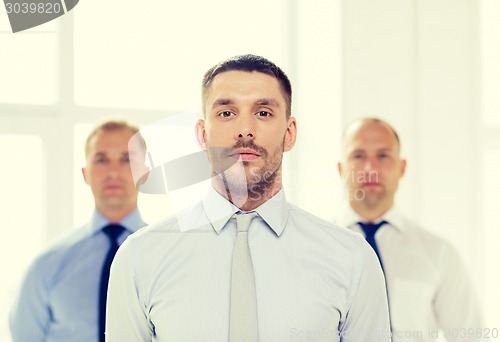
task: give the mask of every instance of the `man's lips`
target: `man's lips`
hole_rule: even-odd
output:
[[[106,186],[105,184],[105,189],[108,190],[113,190],[122,189],[123,187],[122,185],[116,184],[107,184]]]
[[[373,187],[380,186],[382,185],[378,182],[366,182],[362,184],[365,187]]]
[[[243,160],[243,161],[254,160],[260,157],[260,154],[255,151],[256,150],[248,149],[238,149],[229,155],[230,157]]]

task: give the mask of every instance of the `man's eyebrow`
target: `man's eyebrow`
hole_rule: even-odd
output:
[[[279,102],[274,99],[270,98],[261,98],[263,99],[258,99],[255,103],[258,105],[270,106],[274,106],[279,108],[280,107]]]
[[[367,152],[363,149],[361,148],[357,148],[352,150],[351,150],[347,153],[350,155],[357,153],[365,153]],[[382,147],[384,148],[377,149],[376,152],[378,153],[385,152],[389,152],[393,151],[393,149],[389,147]]]
[[[262,98],[257,100],[256,99],[255,104],[258,105],[280,107],[280,106],[279,102],[274,99],[270,98]],[[212,108],[219,106],[223,106],[227,105],[234,104],[234,101],[231,99],[221,98],[215,100],[212,105]]]
[[[230,99],[220,98],[221,99],[217,99],[213,102],[212,107],[213,108],[220,106],[224,106],[226,105],[233,104],[234,102],[234,101]]]
[[[350,153],[347,154],[351,155],[357,153],[365,153],[365,150],[364,149],[356,148],[358,149],[354,149],[348,152]]]

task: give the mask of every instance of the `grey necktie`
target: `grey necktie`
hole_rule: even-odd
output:
[[[233,215],[237,220],[237,224],[238,232],[233,252],[231,283],[230,331],[230,342],[258,342],[257,309],[254,273],[248,242],[248,230],[251,220],[258,214],[254,212],[242,213]]]

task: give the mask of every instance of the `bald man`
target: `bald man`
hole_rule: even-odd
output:
[[[464,266],[457,252],[449,243],[429,232],[420,228],[400,215],[395,206],[394,199],[401,178],[405,174],[406,160],[400,158],[400,141],[397,132],[386,122],[376,118],[364,118],[351,123],[346,127],[343,139],[343,152],[342,159],[338,164],[338,169],[347,189],[348,203],[337,220],[338,223],[362,234],[374,249],[381,263],[386,279],[393,335],[393,341],[434,341],[438,335],[448,341],[469,341],[482,340],[477,329],[483,327],[479,306]]]

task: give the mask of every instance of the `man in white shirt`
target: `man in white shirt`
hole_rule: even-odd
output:
[[[406,161],[400,158],[400,142],[397,133],[388,123],[376,118],[366,118],[355,121],[346,127],[343,139],[343,159],[337,166],[347,189],[348,205],[338,219],[338,223],[364,235],[379,256],[386,278],[392,330],[394,341],[434,341],[438,335],[450,341],[468,340],[483,340],[481,316],[479,306],[464,266],[455,250],[449,243],[427,231],[421,229],[400,215],[394,207],[394,199],[400,178],[405,174]]]
[[[176,341],[230,342],[337,341],[390,341],[388,311],[383,274],[373,250],[359,235],[321,220],[295,207],[286,201],[281,178],[282,154],[294,147],[296,136],[296,120],[291,115],[291,83],[280,68],[262,57],[246,55],[232,58],[216,65],[205,74],[202,89],[204,119],[197,123],[197,139],[207,154],[212,170],[211,187],[203,200],[176,217],[147,228],[128,239],[120,249],[113,263],[108,298],[106,341]]]

